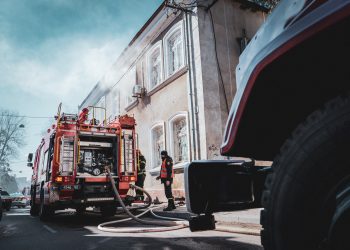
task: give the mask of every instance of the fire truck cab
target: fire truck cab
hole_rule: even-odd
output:
[[[95,119],[96,110],[106,113],[104,108],[91,107],[83,109],[79,116],[72,114],[60,113],[60,107],[58,114],[55,118],[57,122],[48,129],[46,134],[42,139],[34,155],[30,154],[28,158],[28,166],[32,167],[33,171],[31,187],[31,215],[39,215],[40,219],[45,220],[54,215],[55,211],[68,208],[75,208],[78,214],[84,212],[87,207],[92,206],[100,208],[102,216],[111,216],[115,214],[118,203],[114,195],[112,187],[105,168],[109,167],[121,198],[129,202],[132,197],[128,195],[129,184],[135,182],[137,177],[137,168],[135,159],[137,136],[135,132],[135,119],[129,115],[120,116],[107,123],[106,119],[100,123]]]

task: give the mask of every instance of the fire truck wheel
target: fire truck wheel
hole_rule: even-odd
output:
[[[50,206],[44,204],[44,196],[43,191],[42,189],[40,196],[40,203],[39,216],[40,220],[45,221],[49,220],[54,214],[54,209]]]
[[[109,217],[114,216],[117,210],[117,208],[115,204],[111,205],[104,205],[100,207],[100,209],[102,217]]]
[[[36,198],[36,194],[35,187],[32,186],[31,189],[31,200],[30,204],[31,206],[30,211],[30,215],[34,216],[38,216],[39,212],[39,205],[35,203]]]
[[[287,140],[282,147],[280,153],[273,162],[273,171],[266,179],[265,188],[262,199],[262,204],[264,208],[261,213],[261,223],[263,227],[261,234],[262,244],[266,250],[297,250],[329,249],[336,250],[350,249],[350,243],[348,239],[348,229],[344,230],[344,225],[350,225],[350,97],[339,97],[326,104],[325,108],[312,113],[293,133],[291,139]]]
[[[30,215],[34,216],[38,216],[39,212],[39,206],[36,204],[32,203],[30,210]]]
[[[76,213],[77,215],[81,215],[86,211],[86,207],[80,206],[82,207],[77,207],[76,209]]]

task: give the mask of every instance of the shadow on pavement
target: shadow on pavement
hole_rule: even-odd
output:
[[[107,219],[102,218],[99,214],[87,213],[81,216],[77,216],[74,212],[65,212],[57,214],[50,222],[42,222],[37,218],[33,218],[30,216],[22,216],[14,214],[13,216],[6,216],[0,223],[0,243],[1,249],[9,249],[14,250],[21,249],[32,250],[48,249],[52,250],[85,249],[89,250],[98,249],[201,249],[224,249],[247,250],[262,250],[263,248],[257,244],[257,237],[215,232],[211,231],[191,233],[188,228],[175,231],[171,231],[159,233],[115,234],[102,232],[97,229],[97,225],[103,222],[117,219],[118,216]],[[117,226],[139,227],[141,225],[136,222],[127,222]],[[48,231],[46,227],[50,227],[52,231]],[[8,230],[12,230],[10,234],[6,233]],[[250,243],[252,239],[254,243]]]

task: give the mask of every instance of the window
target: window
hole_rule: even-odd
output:
[[[159,125],[155,125],[151,130],[151,134],[152,152],[152,164],[153,168],[158,167],[161,165],[160,151],[165,150],[164,128],[163,124],[157,124]]]
[[[47,150],[45,153],[44,149],[44,145],[43,144],[40,150],[40,163],[39,168],[42,175],[44,173],[46,169],[47,157]]]
[[[124,78],[123,79],[123,84],[126,84],[126,89],[127,93],[126,98],[126,106],[130,105],[136,101],[137,100],[134,96],[133,98],[133,89],[136,84],[136,68],[134,65],[126,74]]]
[[[180,69],[180,68],[184,66],[184,54],[183,41],[182,22],[180,22],[172,28],[167,34],[165,39],[166,61],[167,76],[170,76]]]
[[[105,119],[105,96],[101,97],[101,98],[96,105],[95,113],[94,115],[97,120],[97,124],[103,124],[103,123]]]
[[[148,65],[149,85],[149,90],[153,89],[156,85],[160,84],[162,80],[162,59],[161,46],[161,42],[158,42],[151,51],[148,56]]]
[[[119,115],[120,113],[120,97],[119,88],[118,90],[117,88],[113,90],[112,95],[112,118],[114,118],[114,117]]]
[[[171,142],[171,147],[173,156],[174,164],[186,162],[189,160],[189,140],[188,131],[187,118],[186,114],[178,114],[173,117],[170,122]]]

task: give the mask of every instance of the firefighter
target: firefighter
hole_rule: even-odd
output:
[[[161,183],[165,184],[164,185],[165,194],[168,200],[168,206],[162,211],[170,211],[177,208],[176,207],[174,201],[174,199],[172,193],[172,189],[171,187],[173,180],[174,177],[173,162],[172,158],[168,155],[167,151],[163,150],[165,151],[161,151],[161,155],[162,163],[161,167],[160,174],[156,179],[158,180],[161,179]]]
[[[146,175],[146,169],[145,171],[146,164],[146,160],[139,149],[136,150],[136,155],[138,162],[138,171],[137,180],[135,184],[137,186],[141,188],[143,188]],[[136,199],[139,200],[143,201],[144,199],[144,195],[142,191],[138,190],[136,190]]]

